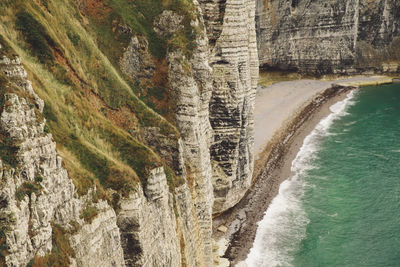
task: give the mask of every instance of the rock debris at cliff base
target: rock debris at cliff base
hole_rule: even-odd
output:
[[[212,218],[234,207],[251,187],[254,170],[254,111],[259,65],[322,74],[327,73],[398,72],[399,4],[395,1],[353,1],[324,4],[320,1],[188,0],[61,0],[15,1],[5,0],[0,2],[0,266],[213,266]],[[316,46],[310,46],[310,38],[318,41]]]

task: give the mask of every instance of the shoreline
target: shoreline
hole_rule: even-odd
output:
[[[315,94],[312,99],[304,103],[278,131],[276,131],[262,152],[258,154],[254,168],[254,181],[251,187],[239,203],[234,207],[220,215],[213,220],[213,239],[218,241],[217,249],[219,250],[218,254],[223,259],[216,257],[220,264],[216,266],[234,266],[238,263],[245,260],[249,252],[252,247],[258,226],[258,222],[262,220],[264,214],[268,207],[279,191],[280,184],[291,176],[291,164],[299,151],[305,139],[322,119],[330,114],[330,107],[334,104],[346,98],[347,94],[352,90],[360,86],[367,85],[375,85],[392,82],[387,79],[381,79],[381,83],[377,80],[365,82],[364,84],[359,81],[355,82],[348,82],[334,83],[328,88],[319,93]]]

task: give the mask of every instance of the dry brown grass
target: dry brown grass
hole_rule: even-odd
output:
[[[43,257],[35,256],[32,262],[31,266],[36,267],[51,267],[55,266],[60,267],[66,267],[70,266],[70,257],[75,257],[75,253],[70,245],[69,240],[69,235],[66,230],[57,224],[53,224],[52,231],[52,243],[53,247],[51,253]]]

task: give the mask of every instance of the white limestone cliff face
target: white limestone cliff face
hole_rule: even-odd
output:
[[[75,257],[71,258],[71,266],[212,266],[212,214],[221,212],[235,205],[249,188],[253,169],[253,111],[258,69],[254,21],[255,3],[249,0],[230,0],[226,1],[194,1],[196,17],[190,24],[195,31],[194,48],[190,56],[186,52],[169,46],[166,57],[168,68],[168,81],[174,95],[176,125],[181,137],[163,136],[157,127],[139,129],[136,137],[160,155],[184,182],[175,188],[169,188],[165,172],[162,167],[151,170],[145,184],[137,186],[135,191],[119,201],[119,207],[115,210],[104,201],[95,201],[91,196],[92,188],[86,196],[77,197],[74,186],[62,164],[51,135],[44,130],[45,120],[42,115],[43,102],[35,93],[19,60],[13,61],[6,59],[0,62],[0,70],[5,72],[17,87],[30,95],[29,99],[17,94],[6,94],[6,105],[2,110],[0,127],[16,147],[16,165],[11,167],[9,162],[1,164],[0,214],[8,227],[6,235],[9,252],[5,259],[8,266],[25,266],[35,256],[44,256],[52,251],[52,236],[54,224],[60,225],[67,233]],[[155,64],[148,50],[148,41],[142,36],[133,36],[119,63],[122,71],[132,77],[150,79],[154,73]],[[161,36],[166,36],[182,29],[182,17],[167,9],[154,21],[155,32]],[[82,211],[88,207],[95,208],[98,215],[89,223],[82,218]],[[33,189],[21,197],[19,193],[24,185]]]
[[[210,120],[214,133],[210,149],[213,172],[214,203],[212,212],[217,213],[227,210],[238,202],[243,196],[251,184],[254,160],[253,155],[253,136],[254,126],[253,115],[255,94],[258,77],[258,60],[254,19],[255,2],[251,0],[235,0],[219,1],[199,0],[202,9],[209,40],[210,57],[209,61],[213,71],[213,89],[210,104]]]
[[[51,252],[53,225],[57,224],[66,229],[75,256],[71,260],[71,266],[213,266],[211,233],[212,227],[212,215],[225,211],[235,205],[250,187],[253,170],[253,137],[254,127],[253,114],[259,66],[256,38],[255,13],[257,2],[260,62],[272,66],[339,72],[357,72],[357,66],[367,66],[371,60],[379,58],[379,64],[374,63],[369,67],[398,72],[398,67],[380,58],[384,53],[397,52],[399,26],[399,4],[394,0],[387,0],[365,1],[327,1],[233,0],[194,0],[196,19],[190,22],[194,32],[194,50],[189,53],[170,46],[167,51],[168,80],[175,103],[175,124],[181,136],[164,136],[158,127],[144,127],[131,134],[156,152],[184,182],[175,188],[169,188],[165,171],[162,167],[151,170],[145,184],[137,186],[135,192],[120,200],[119,207],[115,210],[104,201],[95,201],[90,194],[79,198],[59,156],[51,135],[44,130],[45,121],[42,117],[43,102],[34,92],[18,59],[12,60],[5,58],[0,62],[0,68],[24,94],[7,93],[4,107],[0,107],[0,130],[16,149],[9,162],[0,162],[0,218],[3,223],[9,251],[5,259],[8,266],[24,266],[35,256],[42,256]],[[127,75],[139,79],[151,79],[156,71],[156,63],[149,50],[149,41],[140,35],[132,37],[119,62],[121,70]],[[171,10],[165,10],[156,18],[152,27],[161,38],[167,38],[183,28],[183,17]],[[90,223],[81,218],[82,211],[88,207],[96,208],[97,215]],[[316,44],[309,42],[310,37],[319,40]],[[372,22],[377,19],[381,22],[375,27]],[[21,192],[26,187],[31,191]]]
[[[175,111],[176,125],[181,135],[177,147],[172,139],[168,145],[168,137],[162,137],[160,143],[160,136],[152,134],[155,129],[145,129],[143,141],[158,153],[168,162],[172,162],[176,175],[180,176],[185,180],[185,184],[176,188],[174,193],[175,211],[164,205],[166,200],[170,205],[174,200],[166,187],[161,189],[160,197],[155,200],[149,199],[149,195],[145,189],[143,194],[138,191],[136,195],[122,201],[121,210],[118,215],[125,251],[127,265],[132,266],[202,266],[212,266],[212,251],[211,242],[213,194],[212,181],[212,175],[209,149],[212,137],[212,131],[209,119],[209,102],[212,90],[212,70],[208,63],[209,56],[208,41],[203,25],[202,16],[191,22],[192,29],[197,29],[195,40],[196,47],[191,58],[187,58],[183,51],[168,49],[166,58],[168,66],[168,79],[176,106]],[[136,77],[135,70],[142,69],[149,69],[150,64],[145,63],[149,54],[147,42],[141,37],[133,37],[120,62],[121,69],[129,76]],[[161,36],[169,36],[182,28],[181,22],[182,17],[170,10],[166,10],[154,21],[154,30]],[[158,246],[166,251],[175,251],[175,254],[154,254],[154,247]],[[166,186],[165,173],[161,171],[160,176],[165,177],[158,183]],[[155,237],[146,233],[151,233],[155,231],[165,232]],[[168,212],[163,215],[159,212],[166,208]],[[164,225],[175,226],[167,229],[162,229]],[[165,237],[171,237],[171,241],[166,242]],[[194,11],[200,13],[200,8]]]
[[[192,21],[192,26],[197,29],[196,36],[196,47],[191,58],[186,58],[182,51],[169,51],[167,58],[169,67],[169,82],[174,92],[176,101],[176,123],[181,135],[184,146],[184,158],[190,165],[186,174],[187,180],[192,180],[192,200],[197,214],[196,218],[199,226],[202,241],[203,257],[205,266],[212,266],[211,214],[221,212],[235,205],[249,188],[252,176],[253,166],[253,113],[255,92],[258,75],[258,62],[254,21],[255,3],[251,1],[238,1],[216,2],[212,5],[199,1],[198,13],[200,14],[196,21]],[[219,19],[224,9],[225,18],[222,25],[218,25]]]
[[[33,102],[15,93],[5,93],[5,100],[0,117],[0,128],[3,138],[7,138],[11,147],[15,149],[15,154],[8,158],[8,162],[0,162],[0,196],[1,200],[0,217],[6,218],[7,224],[3,230],[8,248],[8,252],[5,257],[5,265],[10,266],[26,266],[34,256],[43,256],[52,251],[52,240],[53,224],[57,224],[66,229],[72,228],[70,224],[73,220],[82,227],[70,238],[76,241],[71,243],[78,258],[70,261],[80,266],[90,266],[101,263],[101,266],[124,266],[122,250],[115,213],[106,202],[92,203],[98,210],[98,215],[92,223],[87,223],[79,217],[89,198],[76,198],[74,186],[62,164],[62,158],[57,155],[55,143],[50,134],[44,131],[45,120],[39,116],[43,109],[43,101],[35,94],[25,71],[18,58],[11,60],[4,56],[0,63],[0,70],[4,72],[20,93],[25,94],[32,98]]]
[[[212,266],[212,243],[211,245],[213,190],[211,180],[212,175],[210,159],[210,145],[212,134],[209,118],[209,103],[212,91],[211,76],[212,70],[209,64],[208,40],[204,30],[198,26],[203,23],[201,16],[198,16],[197,20],[192,22],[192,27],[197,28],[196,39],[195,38],[196,45],[191,59],[186,58],[182,51],[169,51],[167,57],[169,69],[169,74],[168,78],[176,99],[176,121],[177,127],[180,132],[183,143],[183,155],[184,159],[188,165],[186,174],[194,183],[190,185],[193,189],[192,192],[192,201],[195,209],[201,243],[197,249],[202,250],[202,258],[203,266]]]
[[[70,244],[75,253],[75,257],[72,259],[71,266],[125,266],[122,244],[120,234],[120,230],[117,225],[117,218],[114,210],[106,201],[100,201],[94,204],[92,200],[88,200],[97,210],[98,214],[91,223],[83,223],[80,229],[70,237]]]
[[[174,171],[185,179],[185,184],[175,189],[176,221],[170,215],[152,211],[161,209],[162,205],[150,200],[145,190],[145,200],[139,190],[136,195],[122,201],[121,210],[118,215],[125,251],[125,258],[128,265],[135,266],[152,264],[156,266],[213,266],[211,233],[212,227],[212,214],[224,211],[238,202],[250,186],[253,168],[253,113],[255,92],[258,75],[258,61],[254,21],[255,1],[221,1],[213,3],[209,1],[194,1],[198,16],[190,25],[196,30],[194,50],[189,57],[184,51],[171,48],[167,50],[168,79],[176,106],[175,111],[176,125],[181,135],[181,143],[174,159],[179,162]],[[122,70],[128,75],[135,75],[133,70],[148,69],[145,64],[148,51],[144,41],[138,41],[141,37],[134,37],[120,62]],[[167,36],[179,30],[180,17],[172,11],[166,10],[156,19],[154,28],[160,36]],[[172,249],[177,243],[180,248],[180,261],[171,262],[175,254],[149,255],[149,244],[155,247],[165,243]],[[174,234],[172,229],[164,229],[161,225],[155,224],[161,233],[167,233],[171,240],[146,234],[154,231],[152,219],[159,220],[176,227]],[[171,197],[164,191],[159,201],[171,201]],[[160,147],[148,142],[149,146],[159,153]]]
[[[345,74],[369,72],[399,72],[400,52],[399,48],[400,40],[400,2],[395,0],[380,0],[362,1],[358,0],[342,1],[335,0],[329,2],[321,0],[314,1],[302,0],[257,0],[256,18],[260,64],[269,67],[287,70],[291,69],[320,74],[331,73],[340,73]]]
[[[175,214],[173,208],[173,196],[169,194],[164,169],[161,167],[152,170],[148,178],[148,183],[145,188],[144,193],[140,185],[135,193],[131,194],[128,198],[121,200],[120,204],[121,208],[118,214],[118,225],[121,230],[121,237],[124,249],[125,262],[127,266],[180,266],[181,262],[180,251],[176,231],[176,223]]]

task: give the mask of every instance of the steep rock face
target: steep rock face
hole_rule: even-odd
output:
[[[173,201],[172,196],[168,192],[168,187],[166,181],[166,177],[163,168],[158,168],[152,170],[149,176],[147,185],[144,192],[139,186],[136,193],[130,195],[130,197],[121,201],[121,209],[118,214],[118,225],[122,232],[121,236],[124,250],[125,263],[129,266],[180,266],[180,251],[176,231],[176,222],[173,207]]]
[[[177,189],[177,204],[179,213],[188,223],[180,224],[178,219],[178,227],[183,234],[184,252],[183,259],[187,260],[186,264],[193,266],[212,266],[211,237],[211,214],[221,212],[231,207],[238,202],[250,185],[253,165],[252,148],[253,123],[252,119],[253,107],[258,71],[254,18],[255,6],[253,1],[200,1],[200,7],[197,11],[201,16],[191,22],[191,26],[195,29],[195,49],[190,57],[182,50],[171,49],[167,52],[168,78],[176,105],[175,110],[177,127],[181,133],[183,153],[182,154],[186,179],[189,185]],[[163,12],[155,22],[155,30],[161,37],[173,34],[180,28],[177,21],[181,19],[168,10]],[[134,62],[128,58],[134,58],[138,49],[131,49],[136,42],[131,42],[122,62]],[[192,234],[187,234],[188,224],[193,226]],[[122,69],[129,70],[129,66],[124,65]],[[187,257],[195,252],[197,257]],[[199,4],[194,0],[195,6]],[[189,208],[193,205],[194,209]]]
[[[237,203],[249,186],[252,173],[253,122],[252,117],[258,70],[254,21],[254,2],[249,0],[236,0],[211,3],[195,1],[190,26],[193,30],[192,50],[169,43],[165,60],[168,69],[168,81],[174,100],[175,123],[180,133],[180,138],[164,135],[160,128],[152,126],[132,129],[131,134],[158,154],[171,168],[158,167],[148,171],[149,175],[128,196],[122,197],[112,209],[105,201],[93,199],[97,189],[92,188],[87,195],[78,197],[74,186],[62,164],[62,159],[57,154],[55,142],[45,128],[45,121],[42,114],[43,102],[34,92],[19,61],[4,60],[0,67],[25,94],[6,94],[6,103],[1,114],[1,128],[17,148],[17,154],[11,157],[17,160],[16,165],[2,164],[2,177],[0,214],[11,228],[6,230],[6,242],[8,246],[7,265],[24,266],[35,257],[49,255],[53,248],[52,239],[55,225],[62,227],[73,251],[69,262],[74,266],[212,266],[212,213],[224,211]],[[150,53],[148,40],[142,35],[132,36],[128,45],[118,62],[123,73],[133,78],[151,79],[159,66]],[[172,10],[165,10],[153,21],[154,32],[163,38],[188,28],[187,21]],[[172,170],[183,182],[175,185],[166,174]],[[89,212],[96,211],[93,217]]]
[[[176,106],[175,110],[177,127],[180,131],[183,143],[183,155],[186,165],[186,175],[191,191],[196,217],[194,228],[200,238],[197,249],[200,250],[201,264],[208,266],[212,266],[212,246],[211,242],[213,193],[212,184],[212,175],[209,149],[212,135],[212,131],[209,120],[209,105],[212,89],[212,70],[209,64],[208,40],[203,25],[203,21],[200,15],[201,11],[198,7],[198,3],[194,2],[197,8],[197,16],[196,20],[191,21],[191,26],[196,30],[195,47],[191,58],[187,58],[182,50],[170,50],[167,55],[167,59],[169,71],[168,79],[176,100]],[[182,212],[186,213],[183,208],[186,204],[181,202]],[[181,187],[181,198],[185,195]],[[182,225],[183,229],[188,230],[190,229]],[[192,266],[199,266],[199,263]],[[185,241],[189,237],[185,236]]]
[[[182,142],[179,153],[180,159],[175,158],[179,163],[175,171],[185,179],[186,183],[175,189],[175,199],[177,216],[176,223],[169,223],[176,226],[176,235],[170,230],[159,230],[168,234],[173,240],[167,242],[168,252],[178,243],[181,249],[181,261],[173,263],[191,266],[212,266],[212,254],[211,231],[212,212],[221,212],[235,205],[250,186],[253,164],[252,150],[253,142],[253,123],[252,119],[254,100],[258,74],[258,58],[257,54],[254,21],[255,6],[253,1],[221,1],[213,3],[200,1],[200,5],[194,0],[194,5],[199,7],[196,13],[202,15],[191,21],[191,27],[195,30],[194,49],[189,56],[182,50],[170,46],[167,53],[168,79],[176,106],[175,111],[176,125],[181,135]],[[142,219],[147,216],[137,211],[135,216],[128,206],[136,206],[131,204],[121,205],[121,211],[118,215],[125,248],[136,248],[136,256],[127,260],[127,264],[154,264],[171,266],[172,255],[147,255],[148,243],[157,246],[166,240],[142,233],[154,231],[152,224]],[[173,34],[180,28],[173,18],[180,19],[168,10],[162,13],[155,23],[156,32],[161,36]],[[135,62],[130,58],[143,57],[134,46],[138,43],[133,39],[121,62]],[[151,204],[145,189],[146,202],[145,207]],[[129,75],[130,68],[129,64],[122,66]],[[125,255],[135,255],[134,252],[125,250]],[[160,217],[166,224],[171,219]],[[168,195],[164,193],[162,198],[169,199]],[[140,210],[138,204],[133,210]],[[153,147],[158,152],[159,147]],[[132,221],[127,218],[137,218]]]
[[[189,59],[186,52],[169,46],[166,58],[168,69],[168,81],[176,103],[174,112],[176,125],[181,135],[177,151],[167,138],[160,138],[156,129],[145,129],[144,142],[174,166],[175,174],[184,178],[185,184],[175,188],[174,199],[168,192],[168,188],[161,186],[159,197],[152,199],[146,189],[141,194],[139,190],[134,196],[122,201],[118,219],[124,245],[126,263],[130,266],[203,266],[212,266],[211,233],[212,226],[211,221],[213,198],[212,179],[209,148],[212,135],[212,131],[209,120],[209,104],[212,88],[212,70],[208,63],[209,54],[208,41],[198,7],[198,3],[194,1],[196,18],[190,22],[190,26],[196,31],[194,41],[195,47]],[[149,59],[148,42],[141,37],[133,37],[120,62],[121,68],[125,73],[133,78],[137,78],[140,71],[145,70],[152,71],[154,64]],[[155,19],[153,27],[156,33],[161,37],[170,36],[182,29],[182,17],[172,10],[165,10]],[[162,170],[158,177],[164,176],[157,185],[166,185],[165,174]],[[175,211],[165,203],[170,203],[175,202]],[[158,245],[160,253],[153,253]],[[170,238],[167,243],[166,237]],[[166,225],[171,226],[166,229]]]
[[[75,253],[75,257],[72,259],[71,266],[125,266],[125,263],[123,259],[123,252],[120,234],[120,230],[116,223],[117,220],[115,212],[105,201],[100,201],[94,204],[98,214],[91,223],[83,224],[81,228],[76,233],[71,235],[70,242],[71,246]],[[93,200],[88,199],[89,203],[93,203]]]
[[[394,72],[399,71],[400,51],[399,47],[400,41],[400,2],[393,0],[384,0],[362,1],[358,0],[344,1],[323,1],[293,0],[289,1],[277,0],[257,0],[256,22],[260,60],[260,64],[268,67],[284,69],[293,69],[305,72],[315,72],[320,74],[329,73],[359,73],[367,71],[378,72]]]
[[[211,252],[204,244],[205,237],[201,234],[205,232],[209,233],[206,231],[200,232],[199,221],[197,217],[198,208],[194,205],[191,192],[187,184],[185,184],[175,190],[177,209],[179,215],[177,232],[180,237],[181,256],[182,260],[182,266],[207,266],[206,263],[210,265],[210,258]],[[211,241],[205,240],[209,243]]]
[[[214,204],[213,212],[218,213],[230,208],[238,202],[250,186],[253,168],[253,114],[255,93],[258,76],[258,60],[254,22],[255,2],[250,0],[205,1],[201,0],[200,4],[202,9],[210,45],[210,64],[213,69],[213,90],[210,102],[210,120],[214,133],[213,141],[210,150],[213,169]]]
[[[0,192],[1,202],[0,215],[7,223],[2,225],[2,232],[5,236],[7,251],[5,258],[5,264],[9,266],[25,266],[35,256],[44,256],[52,251],[52,236],[54,229],[54,225],[59,225],[67,230],[72,228],[72,220],[78,225],[78,229],[70,235],[75,242],[71,242],[78,259],[71,259],[71,264],[75,263],[79,266],[90,266],[101,263],[105,266],[124,266],[122,250],[115,213],[107,203],[102,201],[94,203],[89,195],[81,198],[75,197],[75,188],[66,171],[63,167],[61,157],[57,155],[56,146],[51,135],[45,132],[45,121],[42,117],[43,102],[34,92],[26,72],[18,58],[11,60],[5,57],[0,62],[0,70],[8,76],[12,86],[16,88],[15,92],[5,93],[4,98],[4,104],[1,108],[0,127],[3,140],[7,139],[8,147],[2,147],[2,161],[0,161]],[[97,211],[96,219],[92,222],[85,222],[81,217],[81,212],[89,202]],[[4,151],[13,152],[8,156]]]

